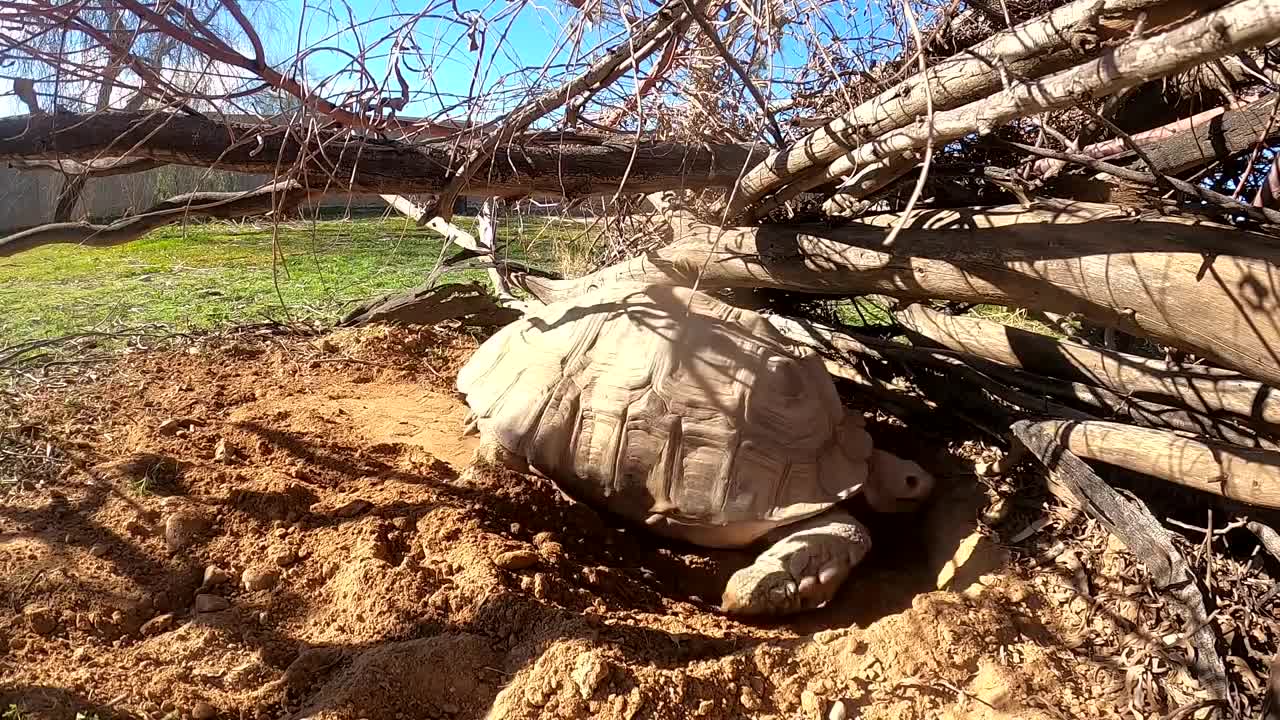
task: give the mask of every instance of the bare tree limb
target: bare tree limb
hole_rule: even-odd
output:
[[[236,218],[260,215],[292,209],[312,194],[295,182],[285,181],[246,192],[233,193],[199,192],[176,196],[157,205],[141,214],[127,217],[105,225],[97,225],[86,222],[57,223],[44,225],[11,235],[0,239],[0,258],[45,245],[66,243],[98,248],[119,245],[136,240],[152,230],[190,218]]]
[[[937,350],[907,346],[890,341],[858,335],[816,321],[769,315],[770,323],[788,337],[828,353],[835,352],[880,360],[896,360],[910,367],[931,367],[973,389],[981,388],[993,397],[1031,414],[1073,419],[1125,419],[1144,427],[1177,430],[1221,440],[1243,447],[1277,448],[1270,441],[1227,420],[1214,418],[1204,414],[1119,394],[1104,388],[1045,376],[988,360],[978,355],[947,349]],[[1054,400],[1078,403],[1089,409],[1082,412]]]
[[[1188,438],[1168,432],[1103,421],[1043,420],[1036,423],[1037,429],[1051,434],[1057,442],[1080,457],[1252,505],[1276,509],[1280,507],[1280,453],[1269,450],[1240,448],[1233,445]]]
[[[303,185],[385,194],[438,193],[449,179],[449,151],[434,145],[415,145],[330,131],[313,131],[305,142],[282,127],[218,121],[203,117],[149,113],[108,112],[81,115],[65,113],[0,118],[0,160],[94,161],[106,156],[123,155],[160,162],[238,172],[276,175],[280,167],[289,167]],[[642,193],[682,188],[728,187],[737,181],[744,164],[764,155],[765,147],[703,143],[693,146],[671,143],[616,144],[603,142],[591,145],[527,143],[504,146],[497,151],[499,160],[481,169],[467,191],[489,196],[520,197],[531,195],[578,197],[624,191]]]
[[[1164,362],[1112,351],[1096,349],[970,316],[949,316],[916,304],[895,312],[895,316],[908,330],[912,341],[968,354],[1015,368],[1105,388],[1121,396],[1187,408],[1213,416],[1230,415],[1270,433],[1280,432],[1280,394],[1270,387],[1227,371],[1198,366],[1170,369]]]
[[[790,225],[724,229],[694,223],[675,244],[575,280],[558,281],[524,278],[524,287],[545,302],[577,295],[594,285],[621,280],[697,285],[702,288],[761,287],[834,295],[878,293],[906,299],[938,298],[1079,313],[1093,322],[1187,350],[1274,385],[1280,385],[1280,324],[1273,322],[1278,299],[1271,289],[1280,286],[1280,253],[1267,237],[1224,227],[1169,220],[1113,220],[1091,208],[1024,209],[1016,205],[973,214],[954,211],[921,212],[901,233],[902,252],[888,253],[879,248],[883,230],[873,226]],[[949,230],[930,224],[930,215],[951,218]],[[1206,271],[1204,254],[1220,255]],[[1115,237],[1128,239],[1121,250]]]
[[[795,179],[809,175],[873,138],[906,126],[925,113],[924,83],[931,85],[935,110],[950,110],[992,95],[1005,87],[1008,77],[1033,78],[1066,68],[1083,58],[1072,46],[1123,38],[1141,12],[1167,21],[1219,5],[1217,1],[1184,3],[1155,0],[1108,0],[1099,8],[1096,0],[1077,0],[994,36],[930,68],[926,74],[912,76],[782,150],[773,153],[747,173],[736,192],[733,215]],[[1104,15],[1110,19],[1099,32],[1089,28],[1089,20]],[[823,183],[806,183],[810,188]]]
[[[1017,118],[1068,107],[1189,68],[1223,55],[1269,41],[1280,33],[1280,0],[1241,0],[1161,34],[1136,39],[1106,50],[1099,58],[1049,76],[1016,85],[977,102],[934,114],[934,142],[945,143],[973,133],[988,134],[998,125]],[[856,173],[861,167],[899,155],[918,152],[930,139],[926,128],[910,126],[879,136],[842,155],[820,173],[792,183],[783,193],[791,196]]]

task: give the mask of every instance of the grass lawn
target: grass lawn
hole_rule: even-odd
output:
[[[215,223],[164,227],[133,243],[101,250],[59,244],[0,259],[0,348],[20,342],[91,330],[110,331],[159,323],[173,331],[203,330],[265,320],[331,323],[357,303],[384,292],[412,287],[424,281],[442,252],[440,237],[403,218],[376,218],[298,222],[280,226]],[[500,231],[516,256],[545,267],[556,267],[580,254],[586,244],[583,225],[539,219],[506,222]],[[483,270],[464,270],[443,275],[441,282],[475,279],[488,282]],[[457,218],[458,225],[474,233],[474,218]],[[279,255],[273,252],[274,231],[278,231]]]

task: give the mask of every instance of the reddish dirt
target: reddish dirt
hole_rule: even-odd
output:
[[[715,606],[724,580],[751,556],[664,544],[564,499],[550,483],[531,477],[468,471],[473,441],[460,435],[465,409],[451,389],[454,373],[476,343],[457,332],[378,329],[313,338],[255,335],[206,340],[174,351],[140,353],[66,387],[38,388],[21,421],[36,446],[58,458],[59,473],[6,494],[0,515],[0,709],[14,704],[29,718],[111,717],[462,718],[1000,718],[1129,717],[1134,672],[1099,652],[1127,635],[1122,622],[1096,612],[1053,571],[1012,562],[975,525],[986,499],[973,474],[973,451],[943,438],[920,439],[878,422],[882,443],[908,447],[943,478],[938,501],[921,517],[870,518],[877,546],[833,606],[783,623],[741,623],[722,616]],[[494,559],[516,549],[537,556],[529,568],[502,570]],[[1100,547],[1091,564],[1123,552]]]

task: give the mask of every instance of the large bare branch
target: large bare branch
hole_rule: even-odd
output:
[[[524,287],[544,301],[574,296],[595,285],[625,279],[695,285],[705,288],[760,287],[834,295],[877,293],[908,299],[938,298],[1035,308],[1062,313],[1077,313],[1094,322],[1190,351],[1273,385],[1280,385],[1280,323],[1277,319],[1280,252],[1268,237],[1226,227],[1171,219],[1119,219],[1091,206],[1028,210],[1014,205],[981,213],[921,212],[910,220],[899,237],[902,248],[888,253],[879,248],[885,230],[875,226],[786,225],[722,229],[700,224],[688,225],[682,238],[670,246],[572,281],[524,278]],[[949,224],[931,224],[930,215],[954,218]],[[1210,265],[1204,254],[1219,255]]]
[[[925,83],[931,88],[935,110],[949,110],[984,98],[1005,88],[1011,77],[1033,78],[1064,69],[1088,56],[1075,48],[1122,36],[1143,11],[1166,21],[1186,15],[1192,8],[1203,10],[1222,4],[1216,0],[1166,3],[1161,0],[1107,0],[1100,7],[1096,0],[1077,0],[990,38],[928,69],[927,73],[913,75],[782,150],[774,153],[748,172],[737,191],[734,210],[743,209],[796,178],[812,174],[849,151],[882,134],[907,126],[925,113]],[[1105,16],[1106,22],[1090,23]]]
[[[275,175],[281,167],[291,168],[300,182],[313,188],[326,186],[380,194],[438,193],[450,179],[448,150],[435,145],[417,145],[324,131],[312,132],[304,143],[297,134],[276,126],[218,122],[208,118],[186,115],[112,112],[91,114],[58,113],[0,118],[0,160],[91,161],[119,155],[218,170]],[[497,151],[495,161],[478,172],[467,192],[507,198],[540,195],[572,198],[620,191],[644,193],[679,188],[696,189],[731,186],[736,181],[744,164],[764,155],[763,145],[646,143],[636,147],[622,143],[556,145],[544,142],[506,145]]]
[[[1048,415],[1065,419],[1123,419],[1145,427],[1177,430],[1221,440],[1245,447],[1276,448],[1275,444],[1230,420],[1113,392],[1104,388],[1042,375],[990,361],[977,355],[953,350],[906,346],[892,341],[859,335],[815,321],[769,315],[771,324],[789,338],[816,348],[825,354],[904,363],[919,380],[916,369],[930,367],[955,380],[969,391],[979,388],[1001,401],[1026,413],[1038,416]],[[1061,400],[1086,407],[1084,412],[1064,405]]]
[[[1050,434],[1064,447],[1081,457],[1249,504],[1271,508],[1280,508],[1280,453],[1268,450],[1242,448],[1227,444],[1197,440],[1162,431],[1102,421],[1045,420],[1034,424]]]
[[[984,99],[933,115],[933,142],[944,143],[975,133],[988,134],[1001,123],[1047,111],[1065,108],[1192,67],[1217,57],[1270,41],[1280,33],[1280,0],[1241,0],[1163,33],[1134,40],[1107,50],[1097,59],[1031,82],[1020,83]],[[840,156],[822,171],[791,184],[783,193],[793,195],[856,174],[863,167],[907,154],[914,156],[929,140],[929,133],[922,126],[908,126],[871,140]],[[873,172],[859,183],[883,185],[884,181]],[[900,171],[896,164],[891,163],[884,170]]]
[[[54,223],[33,228],[0,239],[0,258],[45,245],[66,243],[98,248],[119,245],[136,240],[152,230],[187,219],[206,218],[234,219],[290,210],[312,194],[296,183],[280,182],[247,192],[197,192],[176,196],[160,203],[141,214],[127,217],[106,225],[98,225],[87,222]]]
[[[1280,393],[1265,385],[1219,369],[1197,366],[1170,368],[1164,362],[1114,351],[1092,348],[970,316],[949,316],[919,305],[912,305],[895,313],[899,321],[911,331],[913,340],[973,355],[1012,367],[1106,388],[1120,395],[1184,407],[1212,415],[1228,414],[1275,432],[1280,431]]]

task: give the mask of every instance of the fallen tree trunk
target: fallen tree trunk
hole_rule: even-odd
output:
[[[1169,432],[1104,421],[1041,420],[1032,425],[1036,432],[1048,433],[1060,444],[1078,456],[1247,504],[1270,508],[1280,508],[1280,452],[1236,447],[1225,443],[1203,441],[1184,437]]]
[[[1096,349],[972,317],[948,316],[920,305],[912,305],[894,313],[896,318],[908,329],[912,340],[978,356],[997,363],[1067,380],[1100,386],[1120,395],[1188,408],[1209,415],[1228,414],[1269,433],[1280,432],[1280,394],[1267,385],[1218,369],[1193,366],[1173,370],[1160,361],[1112,351]]]
[[[1274,443],[1228,421],[1187,410],[1123,396],[1105,389],[1043,376],[995,363],[967,353],[950,350],[929,350],[847,332],[815,321],[773,315],[767,316],[772,325],[792,340],[814,347],[826,355],[850,356],[878,360],[895,360],[911,368],[932,367],[970,387],[983,390],[989,395],[1030,414],[1070,419],[1123,419],[1144,427],[1182,431],[1246,447],[1277,449]],[[1058,400],[1077,403],[1088,408],[1084,411],[1063,405]]]
[[[881,228],[858,226],[793,225],[722,229],[700,224],[688,226],[682,239],[664,248],[577,279],[561,281],[515,276],[523,287],[544,302],[575,296],[591,287],[624,280],[692,285],[703,289],[758,287],[831,295],[882,294],[909,300],[935,298],[1026,307],[1061,313],[1079,313],[1091,321],[1186,350],[1274,385],[1280,384],[1280,326],[1271,321],[1279,301],[1272,289],[1280,286],[1276,254],[1266,237],[1234,229],[1167,221],[1115,221],[1045,222],[1042,213],[1017,207],[992,209],[992,214],[1024,216],[1028,221],[969,230],[903,229],[899,249],[887,253],[880,245],[885,233]],[[1116,237],[1128,238],[1125,252],[1116,252]],[[1222,253],[1207,268],[1203,253]]]
[[[147,112],[61,113],[0,118],[0,160],[92,161],[113,155],[127,155],[133,162],[148,159],[164,163],[274,176],[285,171],[305,187],[334,191],[349,190],[382,194],[438,193],[451,180],[450,145],[425,145],[356,136],[331,130],[309,133],[307,143],[284,127],[215,121],[204,117]],[[571,198],[620,192],[644,193],[679,188],[696,189],[733,186],[745,166],[764,156],[765,147],[732,144],[606,143],[594,144],[511,143],[495,149],[470,180],[467,192],[480,196],[518,197],[539,195]]]

